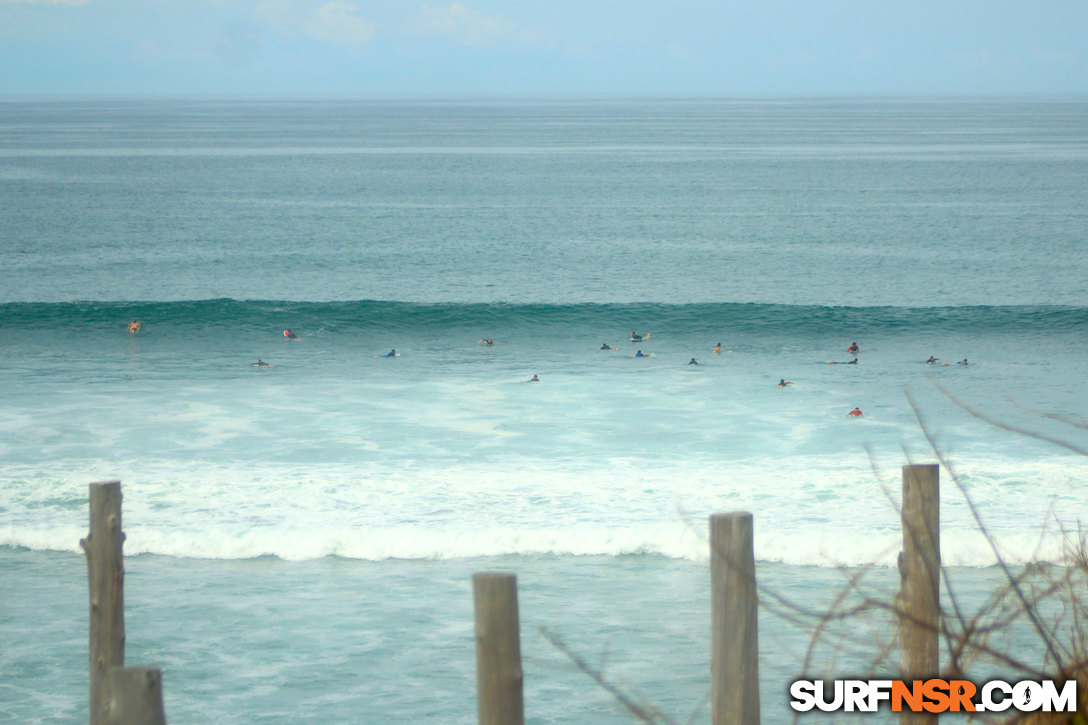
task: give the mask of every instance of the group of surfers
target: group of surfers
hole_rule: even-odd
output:
[[[942,366],[950,366],[951,364],[947,362],[940,362],[939,358],[933,357],[935,356],[930,356],[926,363],[933,365],[939,364]],[[966,358],[954,364],[961,366],[965,366],[969,364]]]
[[[848,346],[845,351],[856,356],[848,361],[838,361],[828,360],[826,364],[857,364],[859,359],[857,355],[861,350],[856,340]],[[640,342],[652,338],[652,333],[641,334],[632,330],[630,337],[631,342]],[[128,332],[134,336],[142,330],[142,324],[137,320],[133,320],[127,327]],[[948,362],[941,362],[936,356],[930,356],[925,362],[932,365],[950,366]],[[298,339],[297,335],[290,329],[285,329],[282,334],[286,340]],[[861,409],[856,407],[847,414],[854,418],[865,416]],[[631,358],[638,358],[652,357],[654,353],[644,353],[640,348]],[[492,346],[497,344],[492,337],[480,339],[477,343]],[[395,348],[386,353],[375,357],[391,358],[399,356]],[[615,351],[620,349],[603,342],[599,350],[606,351]],[[795,383],[781,378],[776,387],[784,388]],[[259,367],[270,367],[271,364],[260,359],[250,364]],[[720,354],[723,343],[719,342],[712,348],[713,353]],[[687,364],[693,366],[700,365],[693,356]],[[969,361],[965,358],[955,364],[961,366],[967,366]],[[535,374],[527,382],[540,382],[539,376]]]
[[[630,338],[632,342],[639,342],[651,337],[650,333],[642,335],[632,331]],[[620,349],[605,342],[600,346],[599,351],[614,351]],[[858,406],[847,414],[852,418],[865,416]],[[847,348],[848,353],[856,354],[861,351],[856,341]],[[630,357],[637,358],[652,357],[652,353],[646,354],[640,349]],[[781,377],[777,388],[784,388],[795,384],[791,381],[787,381]],[[857,364],[859,359],[855,356],[852,360],[842,363],[838,363],[829,360],[827,364]],[[711,349],[715,353],[720,354],[722,345],[720,341]],[[687,364],[692,365],[700,365],[693,356]],[[528,382],[540,382],[539,376],[535,374]],[[966,359],[959,364],[967,365]],[[490,337],[487,344],[491,344]],[[936,358],[930,358],[932,362]]]
[[[860,352],[860,348],[855,340],[847,349],[848,353],[856,355]],[[860,417],[864,415],[860,408],[856,407],[847,414],[851,417]],[[827,361],[828,364],[858,364],[858,357],[854,357],[852,360],[844,362]],[[928,364],[938,364],[939,359],[931,355],[925,362]],[[793,384],[782,379],[777,387],[781,388],[791,384]],[[966,358],[956,363],[956,365],[965,366],[969,364],[967,359]],[[950,366],[949,362],[939,363],[944,366]]]

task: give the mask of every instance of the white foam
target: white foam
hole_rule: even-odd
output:
[[[851,462],[795,455],[783,460],[729,466],[727,472],[709,464],[673,464],[618,457],[597,461],[523,461],[404,465],[255,465],[181,466],[169,461],[130,461],[97,475],[75,477],[71,471],[9,470],[13,476],[0,482],[0,505],[9,521],[0,531],[0,545],[72,551],[86,532],[86,481],[117,477],[124,481],[126,552],[205,558],[247,558],[270,555],[292,560],[334,556],[374,560],[393,558],[441,559],[511,554],[622,555],[651,554],[696,560],[706,559],[706,517],[720,511],[747,510],[755,515],[757,557],[763,560],[817,566],[892,564],[902,543],[897,508],[899,467],[873,474],[866,459]],[[1055,524],[1062,513],[1084,511],[1088,496],[1077,483],[1083,463],[1072,457],[1045,462],[991,461],[956,466],[985,524],[1009,562],[1059,558],[1062,540]],[[997,560],[959,491],[945,474],[942,492],[942,553],[946,565],[989,566]]]

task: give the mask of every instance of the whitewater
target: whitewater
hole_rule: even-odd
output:
[[[555,629],[591,657],[681,721],[699,708],[709,682],[706,516],[721,511],[753,512],[760,580],[810,611],[827,605],[852,571],[895,594],[900,466],[942,460],[942,555],[968,600],[978,605],[1001,577],[994,562],[1059,561],[1067,528],[1087,506],[1080,423],[1086,407],[1088,107],[1082,100],[662,99],[104,99],[4,102],[0,108],[0,269],[0,387],[0,579],[6,594],[0,607],[0,714],[14,722],[68,722],[86,717],[86,588],[78,540],[86,535],[88,482],[123,480],[129,660],[164,667],[167,716],[174,722],[474,722],[471,572],[514,571],[521,582],[528,718],[539,723],[628,722],[615,703],[539,636],[539,626]],[[786,685],[800,675],[810,632],[768,614],[761,622],[763,702],[768,722],[786,719]],[[823,672],[855,674],[870,666],[872,652],[831,652],[818,659]],[[1012,632],[1011,643],[1033,658],[1035,644]],[[986,419],[1029,430],[1043,439],[1000,429]],[[999,549],[981,535],[977,513]]]

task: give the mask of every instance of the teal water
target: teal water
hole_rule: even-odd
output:
[[[0,114],[0,178],[6,238],[0,262],[6,273],[0,301],[259,299],[460,302],[745,302],[830,305],[1085,304],[1083,228],[1086,106],[1083,100],[646,99],[103,100],[80,102],[4,102]]]
[[[709,579],[706,565],[649,557],[528,557],[371,563],[332,558],[303,563],[267,558],[205,562],[197,568],[182,559],[142,555],[126,559],[126,664],[153,664],[164,669],[164,703],[171,722],[273,723],[280,722],[476,722],[475,667],[471,579],[473,571],[517,572],[527,721],[541,723],[630,723],[634,719],[541,633],[557,635],[569,649],[633,699],[652,704],[673,721],[707,720],[709,681]],[[69,722],[86,718],[86,599],[84,562],[80,556],[8,550],[0,552],[6,579],[22,594],[4,607],[5,630],[35,629],[36,641],[15,641],[0,654],[5,674],[0,715],[13,722]],[[830,628],[812,651],[814,615],[827,610],[846,585],[846,574],[826,569],[762,564],[756,573],[762,586],[793,604],[792,608],[769,596],[776,610],[802,620],[804,626],[764,610],[760,624],[761,697],[765,722],[790,722],[786,695],[788,683],[803,676],[888,674],[888,664],[875,656],[891,627],[878,612],[852,618],[853,635]],[[954,585],[959,596],[978,602],[1001,578],[990,569],[959,571]],[[890,598],[896,585],[894,571],[877,568],[863,580],[865,593]],[[1037,643],[1022,622],[990,643],[1024,653]],[[865,722],[893,722],[894,718],[868,715]]]
[[[129,662],[163,666],[171,722],[470,722],[474,716],[470,575],[495,567],[520,575],[529,720],[542,723],[629,722],[612,701],[542,639],[537,627],[552,627],[681,722],[700,706],[708,683],[706,516],[730,509],[754,512],[761,581],[813,609],[830,601],[846,570],[873,564],[875,581],[893,587],[900,465],[946,458],[1009,562],[1061,558],[1060,528],[1088,505],[1082,457],[1088,320],[1088,104],[1082,100],[674,99],[105,99],[0,102],[0,388],[0,571],[1,597],[0,714],[14,722],[66,722],[86,717],[85,575],[77,541],[86,534],[88,481],[124,480]],[[942,554],[975,606],[1000,579],[973,515],[946,469],[942,497]],[[800,675],[810,632],[767,613],[761,624],[763,703],[770,722],[787,719],[786,684]],[[853,644],[820,654],[828,672],[855,675],[877,649]],[[957,402],[996,420],[1072,444],[1072,448],[994,427]],[[1030,635],[1008,640],[1029,659],[1041,656]]]

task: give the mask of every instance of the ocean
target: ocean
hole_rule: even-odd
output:
[[[496,570],[518,575],[529,723],[633,723],[614,699],[546,640],[542,627],[677,722],[707,719],[710,621],[707,516],[724,510],[753,512],[758,578],[768,605],[759,615],[763,722],[790,722],[788,684],[808,673],[847,676],[886,668],[880,645],[893,634],[880,612],[861,613],[834,642],[809,650],[816,622],[855,575],[889,600],[898,586],[900,466],[942,461],[942,555],[959,604],[978,610],[1003,577],[976,514],[1009,564],[1062,560],[1063,534],[1087,507],[1083,423],[1088,397],[1088,100],[1072,98],[388,98],[6,98],[0,105],[0,609],[0,721],[60,724],[87,720],[87,570],[77,543],[88,531],[87,483],[123,480],[128,663],[162,667],[167,718],[174,723],[475,723],[471,573]],[[1030,630],[1009,629],[1007,647],[1035,665],[1044,654]]]

